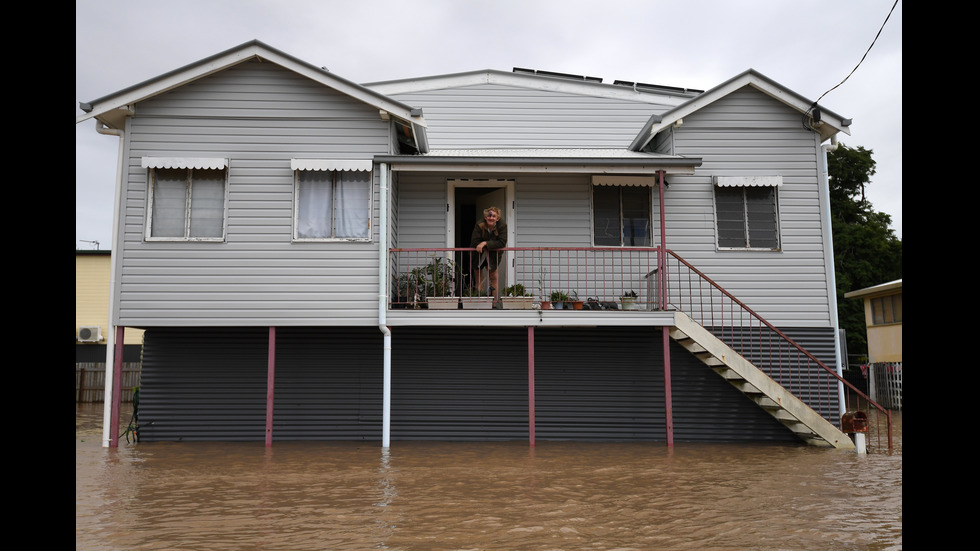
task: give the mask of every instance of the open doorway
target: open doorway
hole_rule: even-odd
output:
[[[504,224],[508,227],[507,247],[515,247],[515,227],[513,203],[514,180],[486,180],[450,180],[448,185],[449,207],[449,219],[447,241],[447,247],[466,248],[470,246],[470,240],[474,226],[483,219],[483,210],[491,206],[496,206],[502,211]],[[502,293],[505,288],[513,284],[513,253],[504,253],[498,268],[498,288]],[[469,274],[474,274],[475,267],[464,261],[462,268]]]

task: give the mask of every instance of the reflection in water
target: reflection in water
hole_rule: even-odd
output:
[[[487,549],[866,549],[902,549],[902,486],[901,413],[897,415],[896,452],[864,455],[802,446],[724,444],[596,443],[478,443],[394,442],[388,451],[375,442],[278,442],[268,449],[261,443],[121,443],[117,450],[101,448],[101,403],[76,407],[76,548],[89,550],[176,549],[482,550]]]

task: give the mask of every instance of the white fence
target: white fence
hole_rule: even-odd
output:
[[[868,371],[869,393],[872,400],[889,409],[902,410],[902,362],[883,362],[868,365]]]

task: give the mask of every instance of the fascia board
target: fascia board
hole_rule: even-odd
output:
[[[76,117],[76,124],[92,118],[97,118],[112,111],[138,102],[173,89],[251,59],[256,58],[267,60],[375,107],[424,129],[427,125],[421,116],[412,115],[413,107],[387,97],[377,92],[347,80],[267,46],[256,40],[160,76],[91,102],[92,110]]]
[[[674,124],[678,121],[746,86],[750,86],[790,106],[802,113],[807,112],[814,103],[752,70],[749,70],[669,111],[651,118],[627,149],[638,151],[651,141],[656,134]],[[849,121],[830,111],[822,109],[822,119],[827,130],[821,130],[821,142],[839,131],[850,135]]]

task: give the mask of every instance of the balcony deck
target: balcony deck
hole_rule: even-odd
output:
[[[393,327],[400,326],[481,326],[506,327],[574,327],[607,326],[674,326],[674,311],[554,310],[544,310],[538,309],[518,310],[490,309],[486,310],[460,309],[455,310],[399,309],[388,309],[386,324]]]

